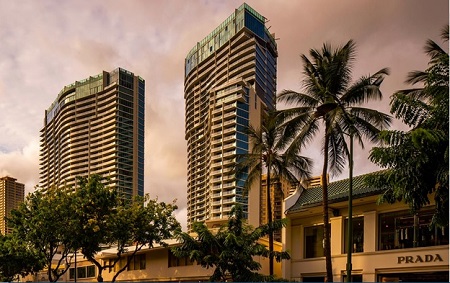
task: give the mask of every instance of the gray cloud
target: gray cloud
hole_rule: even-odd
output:
[[[225,1],[200,0],[194,1],[171,0],[167,1],[52,1],[3,1],[0,13],[0,50],[2,55],[0,62],[0,175],[9,174],[26,183],[28,192],[38,183],[38,138],[44,114],[63,86],[105,70],[109,71],[119,66],[128,69],[146,79],[146,192],[164,201],[171,201],[176,198],[180,207],[177,216],[184,225],[186,220],[186,144],[184,140],[184,103],[183,94],[184,58],[191,48],[231,14],[242,2],[237,0]],[[300,54],[308,53],[310,48],[320,48],[323,43],[343,44],[351,38],[357,41],[357,60],[354,67],[354,78],[374,72],[383,67],[391,67],[391,74],[382,85],[384,100],[372,106],[387,112],[390,93],[407,86],[403,83],[408,71],[426,68],[428,58],[423,54],[423,46],[428,37],[439,41],[440,30],[448,21],[449,4],[447,0],[424,1],[420,0],[343,0],[339,1],[311,0],[250,0],[246,2],[267,18],[270,29],[278,37],[278,90],[289,89],[300,91],[301,69]],[[355,163],[355,175],[378,169],[366,159],[371,145],[366,145],[366,150],[356,150]],[[319,175],[322,159],[318,138],[307,152],[317,162],[313,173]],[[403,127],[397,121],[392,127]],[[336,177],[345,178],[348,172]]]

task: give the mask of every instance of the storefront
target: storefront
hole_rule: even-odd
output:
[[[362,175],[354,178],[353,209],[352,282],[449,282],[449,232],[448,227],[442,228],[432,226],[431,222],[434,208],[432,205],[423,209],[413,216],[406,205],[401,203],[376,205],[376,200],[382,191],[375,188],[367,188],[362,181]],[[306,282],[323,282],[325,275],[325,260],[323,250],[323,215],[321,203],[321,187],[314,187],[292,196],[285,201],[288,224],[283,234],[284,249],[291,251],[291,260],[283,263],[283,277],[287,279]],[[331,239],[332,269],[335,282],[346,282],[347,247],[348,203],[346,198],[348,185],[348,180],[329,183],[329,196]]]

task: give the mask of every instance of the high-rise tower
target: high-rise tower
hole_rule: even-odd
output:
[[[251,148],[245,128],[250,125],[259,127],[264,110],[275,108],[276,88],[276,66],[277,50],[274,38],[265,26],[266,19],[246,4],[243,4],[219,26],[197,44],[188,54],[185,60],[185,109],[186,113],[185,136],[187,141],[188,161],[188,229],[190,230],[194,221],[205,221],[210,224],[228,219],[231,208],[235,203],[240,203],[248,213],[249,222],[254,225],[259,225],[260,200],[258,187],[245,193],[243,186],[246,176],[237,176],[231,173],[236,163],[236,154],[247,153]]]
[[[17,209],[20,203],[24,202],[24,196],[25,188],[24,184],[16,182],[17,179],[8,176],[0,178],[0,231],[2,235],[4,235],[10,232],[10,229],[7,227],[5,217],[11,217],[11,209]]]
[[[109,72],[105,72],[74,83],[64,87],[60,92],[55,101],[45,113],[44,126],[41,131],[40,140],[40,186],[44,188],[52,186],[75,185],[76,177],[96,174],[100,175],[108,180],[108,185],[118,190],[121,195],[127,198],[144,193],[144,116],[145,94],[145,81],[141,78],[126,70],[119,68]]]

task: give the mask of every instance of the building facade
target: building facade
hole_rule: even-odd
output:
[[[17,179],[7,176],[0,178],[0,231],[3,236],[11,232],[9,228],[7,227],[5,217],[11,217],[11,210],[18,208],[19,204],[23,202],[24,200],[25,187],[24,184],[16,182]]]
[[[275,109],[276,87],[276,66],[277,50],[274,38],[265,26],[266,19],[246,4],[243,4],[219,26],[195,46],[188,54],[185,60],[185,138],[187,142],[188,160],[187,164],[188,230],[190,230],[194,221],[204,221],[213,224],[227,219],[233,205],[240,202],[245,211],[259,211],[259,190],[252,190],[248,193],[244,191],[243,186],[246,177],[245,173],[239,176],[231,172],[236,165],[236,155],[249,152],[250,146],[245,129],[250,125],[258,127],[265,109]],[[254,225],[259,225],[259,215],[249,213],[249,222]]]
[[[353,226],[352,257],[352,282],[449,282],[449,231],[448,226],[444,228],[430,226],[434,208],[433,203],[413,216],[405,203],[386,204],[377,204],[377,199],[384,190],[366,185],[363,176],[353,177],[353,212],[352,222]],[[323,282],[326,275],[323,247],[323,219],[321,201],[322,186],[316,186],[297,192],[285,201],[288,224],[283,233],[283,249],[291,251],[291,259],[283,263],[283,278],[306,282]],[[329,183],[329,196],[331,235],[332,270],[335,283],[346,281],[347,246],[348,204],[348,179]]]
[[[127,198],[144,193],[144,136],[145,80],[122,68],[118,68],[110,72],[103,71],[102,73],[66,86],[61,90],[53,104],[45,112],[44,125],[40,133],[40,186],[44,188],[55,186],[75,186],[76,176],[86,176],[97,174],[105,178],[110,186],[115,188],[122,196]]]
[[[117,282],[198,282],[208,281],[214,271],[214,267],[205,268],[195,262],[191,262],[187,257],[179,258],[175,257],[170,248],[180,244],[174,239],[168,239],[164,241],[168,245],[164,246],[156,244],[152,247],[144,246],[133,258],[129,258],[135,247],[133,246],[127,248],[129,252],[124,254],[120,261],[112,268],[107,268],[102,272],[102,276],[105,282],[111,282],[113,278],[120,269],[124,267],[127,260],[130,259],[130,264],[116,279]],[[97,282],[98,268],[94,264],[78,253],[76,257],[72,257],[67,271],[59,280],[59,282]],[[116,258],[117,249],[115,247],[100,251],[95,257],[103,266],[111,264]],[[19,281],[23,282],[48,282],[48,271],[45,269],[35,274],[26,276]],[[260,274],[269,274],[269,263],[268,259],[260,256],[255,256],[254,260],[261,264]],[[281,262],[274,262],[274,273],[277,277],[281,277]],[[281,244],[276,242],[273,248],[277,251],[281,251]],[[266,239],[261,239],[262,244],[267,244]]]

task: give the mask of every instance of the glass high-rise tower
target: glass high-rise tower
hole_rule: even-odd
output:
[[[47,188],[53,186],[74,186],[77,176],[87,176],[95,174],[102,176],[107,182],[108,186],[115,188],[125,198],[144,194],[144,134],[145,80],[122,68],[118,68],[110,72],[104,71],[100,74],[85,79],[66,86],[62,89],[49,109],[45,111],[44,126],[41,131],[40,138],[40,187]]]
[[[188,163],[188,229],[191,230],[194,221],[204,221],[212,226],[217,222],[227,220],[232,206],[239,202],[248,214],[249,223],[258,226],[260,209],[259,184],[255,184],[255,189],[245,192],[243,186],[246,176],[236,176],[232,171],[236,163],[236,155],[249,152],[251,145],[246,134],[246,126],[259,127],[263,113],[268,109],[274,109],[276,100],[276,67],[277,49],[274,37],[265,26],[266,19],[248,5],[243,4],[221,24],[195,46],[188,54],[185,60],[185,137],[187,141]]]

